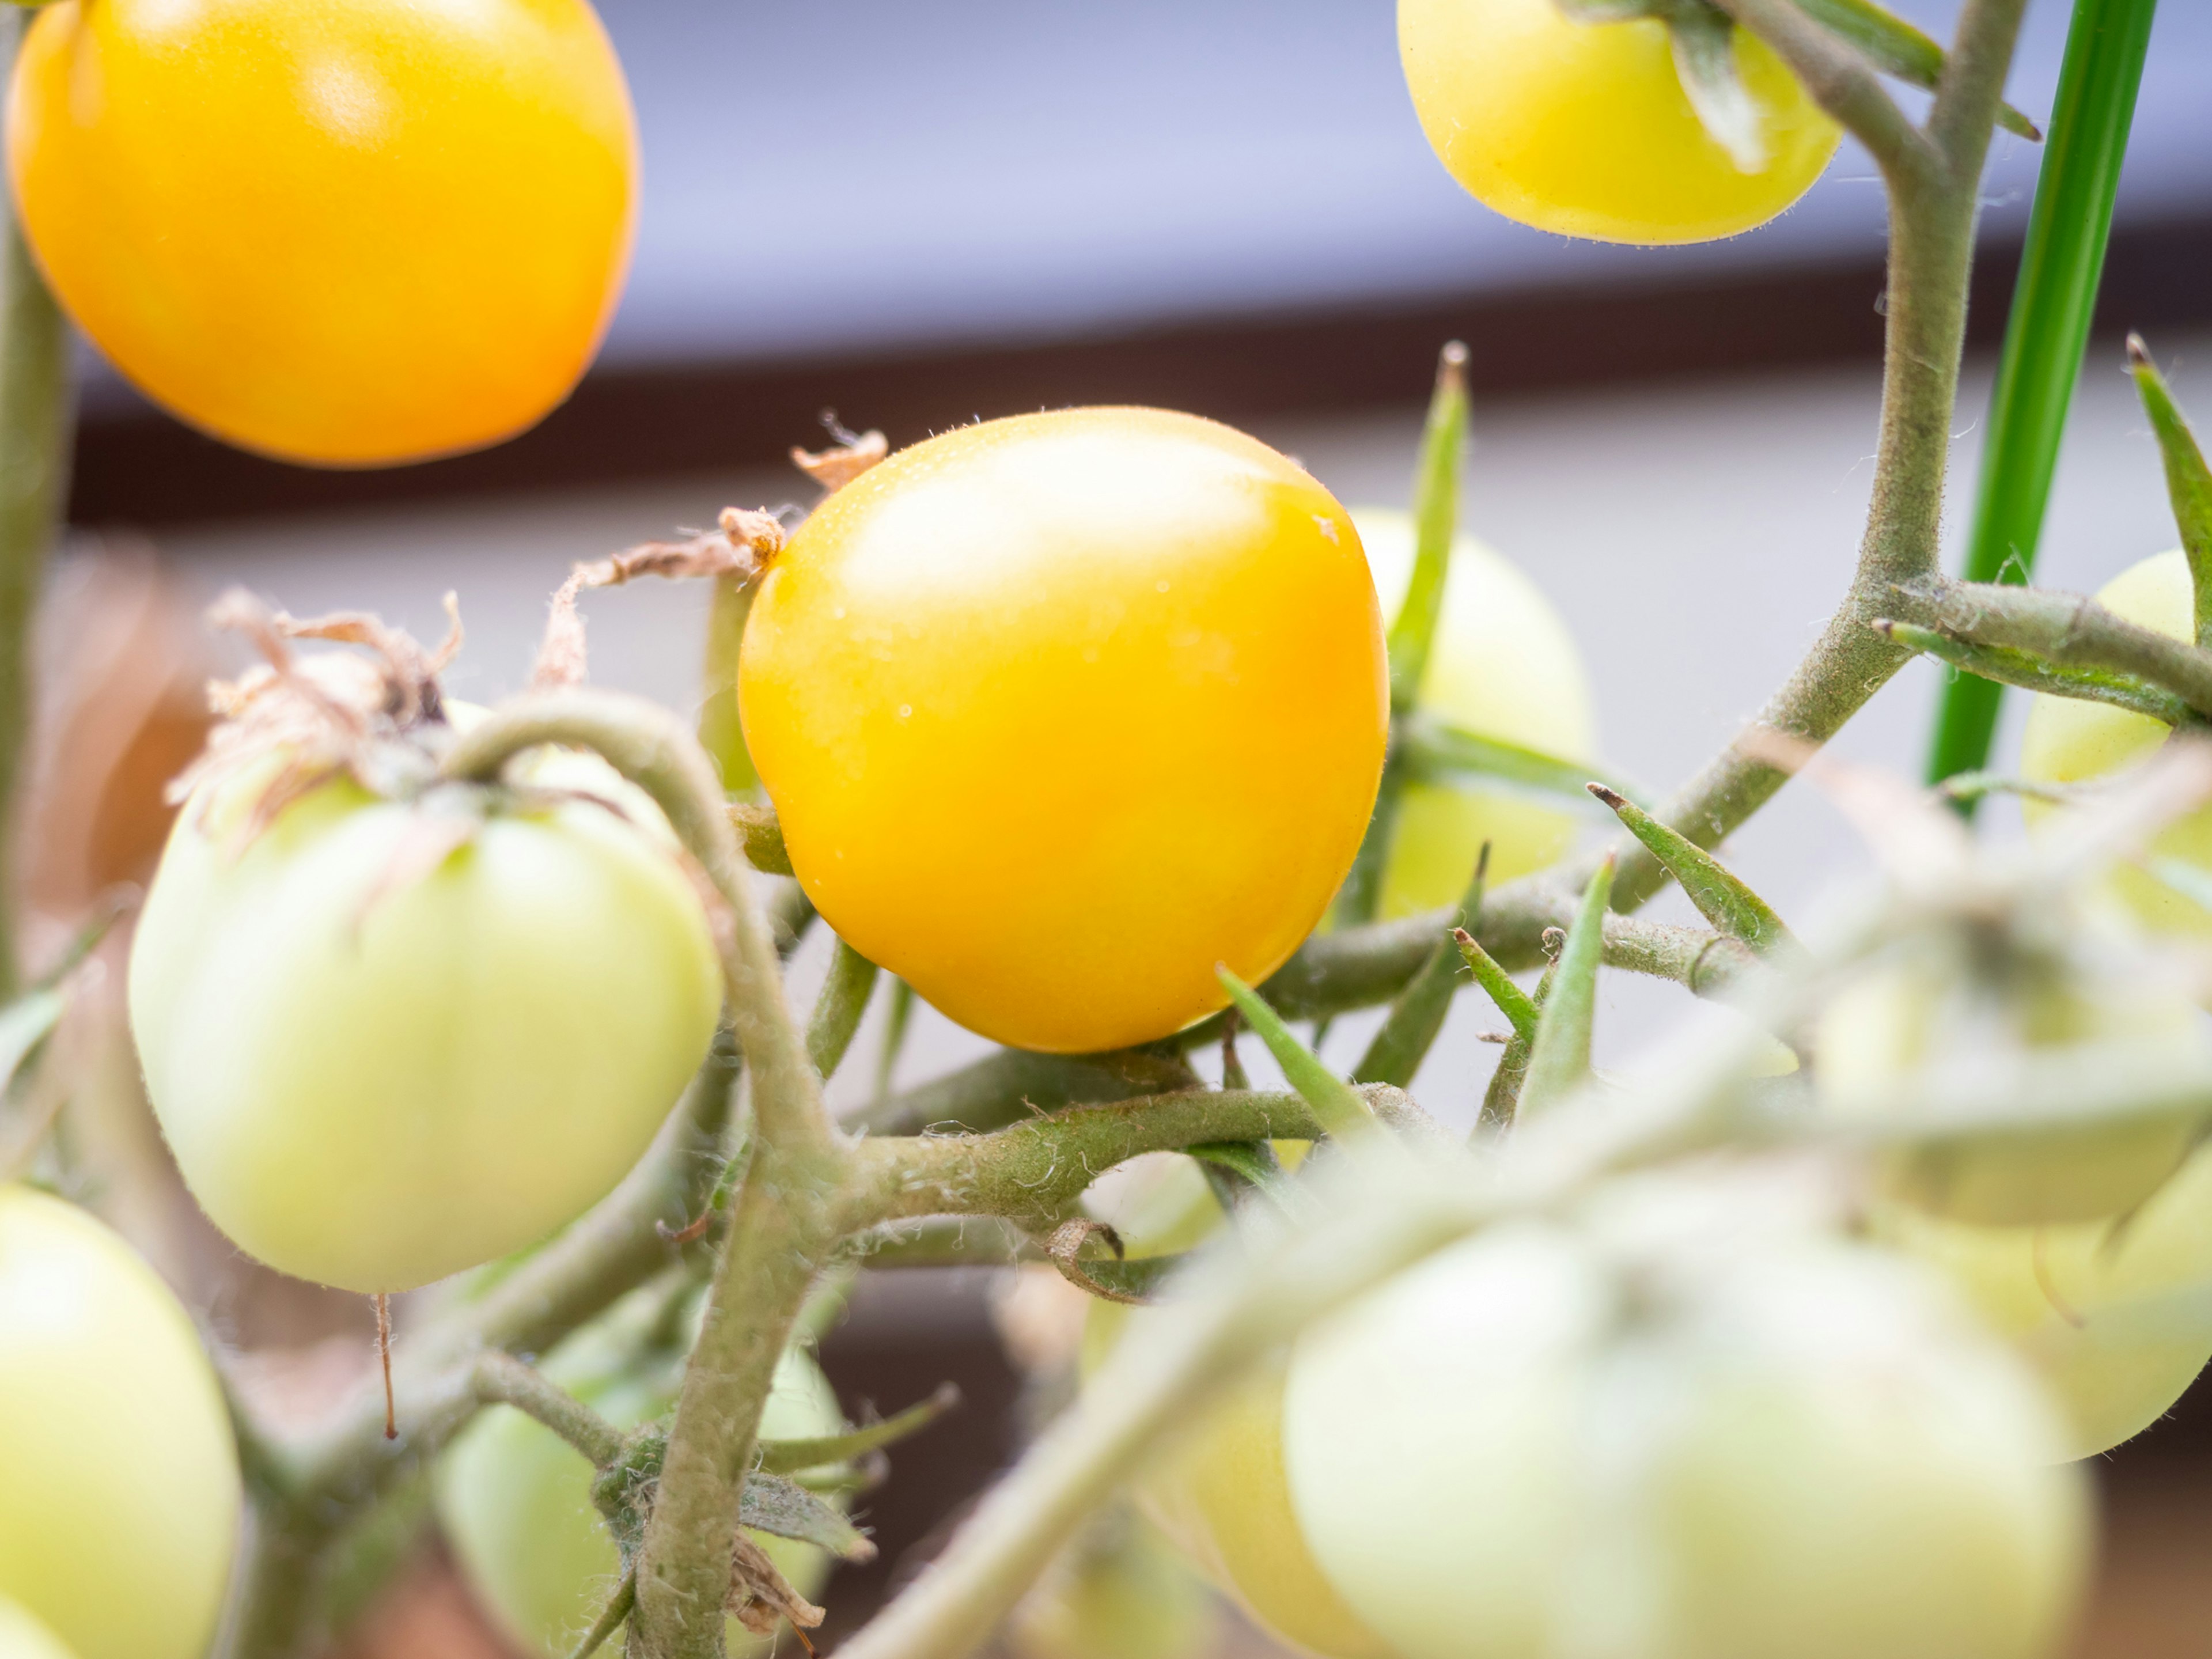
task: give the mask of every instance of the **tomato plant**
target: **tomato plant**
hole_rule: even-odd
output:
[[[1099,1050],[1163,1036],[1224,1005],[1216,964],[1256,980],[1279,965],[1317,921],[1358,850],[1380,778],[1389,711],[1380,612],[1352,520],[1312,478],[1259,442],[1206,420],[1157,410],[1098,408],[1011,418],[954,430],[896,454],[830,495],[769,566],[748,623],[738,678],[744,728],[801,884],[841,937],[961,1024],[1008,1044],[1053,1052]]]
[[[2171,728],[2149,717],[2107,705],[2051,696],[2037,696],[2032,702],[2021,739],[2021,771],[2030,781],[2067,786],[2099,779],[2141,760],[2165,743]],[[2095,595],[2100,603],[2124,620],[2185,641],[2193,637],[2193,603],[2190,568],[2181,550],[2174,550],[2140,562],[2111,580]],[[2145,925],[2163,931],[2201,935],[2212,932],[2212,914],[2141,868],[2124,864],[2114,866],[2108,878],[2117,897]],[[2152,852],[2212,872],[2212,806],[2186,815],[2162,830],[2153,843]],[[2054,808],[2031,799],[2023,808],[2032,828],[2051,823]]]
[[[2188,1060],[2205,1051],[2199,1012],[2179,986],[2126,975],[2100,979],[2098,967],[1996,947],[1996,961],[1977,964],[1928,957],[1883,966],[1843,988],[1819,1024],[1819,1076],[1824,1097],[1844,1113],[1881,1112],[1912,1081],[1939,1095],[2040,1048],[2051,1056],[2102,1042]],[[2179,1168],[2199,1135],[2194,1118],[2179,1114],[2144,1115],[2124,1123],[1963,1133],[1912,1145],[1887,1160],[1887,1185],[1893,1194],[1930,1212],[1963,1221],[2007,1226],[2112,1218],[2143,1201]]]
[[[502,1631],[526,1655],[566,1659],[598,1613],[620,1571],[616,1543],[592,1498],[593,1470],[584,1457],[549,1429],[516,1411],[498,1411],[475,1422],[446,1454],[437,1477],[436,1505],[441,1524],[472,1589]],[[605,1342],[597,1330],[582,1333],[548,1358],[544,1371],[617,1429],[631,1430],[662,1416],[673,1402],[682,1354],[646,1358]],[[845,1425],[827,1380],[807,1354],[793,1349],[784,1356],[764,1407],[761,1433],[780,1439],[836,1435]],[[813,1546],[763,1534],[753,1536],[801,1595],[816,1595],[830,1571],[827,1554]],[[751,1634],[732,1617],[725,1628],[726,1650],[734,1655],[765,1654],[773,1643]]]
[[[74,1659],[198,1659],[214,1632],[237,1539],[240,1488],[228,1413],[196,1330],[172,1293],[119,1237],[74,1206],[22,1187],[0,1187],[0,1612],[10,1597],[51,1630]],[[0,1649],[11,1659],[46,1659],[36,1637],[0,1618]]]
[[[1429,142],[1454,178],[1476,198],[1510,219],[1564,234],[1629,243],[1682,243],[1734,235],[1771,219],[1790,205],[1825,169],[1841,132],[1769,48],[1739,28],[1733,34],[1734,70],[1755,107],[1766,155],[1758,167],[1742,168],[1700,121],[1682,87],[1666,25],[1650,17],[1594,24],[1571,21],[1552,0],[1398,0],[1400,52],[1414,106]]]
[[[1574,641],[1549,601],[1522,571],[1469,535],[1455,542],[1442,607],[1420,687],[1419,707],[1468,731],[1563,757],[1587,756],[1596,745],[1591,690]],[[1565,811],[1498,785],[1414,781],[1403,793],[1381,890],[1379,915],[1399,917],[1457,902],[1482,844],[1491,843],[1490,877],[1502,882],[1557,862],[1571,846],[1577,819]],[[1414,548],[1413,522],[1402,512],[1362,507],[1353,513],[1385,614],[1395,614],[1413,573]]]
[[[1460,1659],[1476,1630],[1500,1651],[1680,1653],[1735,1659],[1779,1654],[1941,1659],[2041,1654],[2065,1627],[2075,1593],[2087,1493],[2072,1469],[2034,1468],[2059,1439],[2050,1408],[2017,1364],[1901,1263],[1818,1236],[1717,1226],[1714,1196],[1698,1186],[1665,1200],[1663,1231],[1639,1216],[1622,1226],[1507,1225],[1434,1256],[1298,1340],[1285,1384],[1281,1442],[1297,1516],[1322,1571],[1401,1659]]]
[[[74,319],[129,379],[183,418],[231,442],[289,459],[349,467],[416,459],[492,443],[535,422],[565,396],[586,367],[613,308],[629,257],[638,187],[635,132],[623,73],[586,0],[493,0],[465,8],[407,5],[400,0],[217,0],[184,8],[155,0],[57,0],[32,24],[12,78],[7,143],[16,203],[42,270]]]
[[[515,794],[482,802],[379,799],[348,776],[322,781],[256,827],[272,778],[266,764],[208,780],[184,805],[149,892],[131,953],[131,1014],[152,1102],[192,1194],[221,1228],[251,1254],[289,1273],[348,1289],[381,1292],[419,1285],[536,1242],[605,1195],[643,1151],[705,1052],[719,1015],[720,972],[701,903],[674,857],[651,833],[597,800]]]

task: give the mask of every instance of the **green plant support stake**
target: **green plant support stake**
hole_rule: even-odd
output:
[[[2025,583],[2032,570],[2071,393],[2081,369],[2105,256],[2114,202],[2155,9],[2155,0],[2076,0],[1990,412],[1987,437],[1964,573],[1968,580]],[[1961,675],[1944,687],[1928,767],[1931,783],[1986,766],[2003,690],[1995,682]],[[1974,801],[1958,802],[1960,812],[1971,815]]]

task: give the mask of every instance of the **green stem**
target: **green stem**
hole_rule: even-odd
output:
[[[504,1352],[492,1352],[480,1356],[475,1364],[472,1379],[474,1395],[480,1404],[504,1404],[524,1413],[560,1437],[600,1469],[609,1468],[621,1457],[626,1444],[623,1433],[533,1368]]]
[[[1886,621],[1875,624],[1877,629],[1899,643],[1967,673],[1996,683],[2046,694],[2099,702],[2160,720],[2172,727],[2191,721],[2193,712],[2182,698],[2144,680],[2105,670],[2069,666],[2014,649],[1972,644],[1916,624]],[[1970,794],[1945,791],[1954,803],[1971,799]]]
[[[807,1052],[818,1074],[825,1080],[834,1074],[846,1054],[865,1013],[878,976],[878,967],[840,938],[836,942],[829,973],[810,1018],[805,1037]]]
[[[1431,956],[1401,993],[1352,1074],[1353,1083],[1387,1083],[1401,1088],[1408,1087],[1445,1023],[1462,965],[1451,933],[1441,934]],[[1454,920],[1454,931],[1479,923],[1491,846],[1486,841],[1479,855],[1476,869]]]
[[[0,201],[6,246],[0,249],[0,869],[12,868],[10,850],[30,728],[32,684],[31,635],[46,560],[64,510],[73,422],[68,337],[64,320],[39,272],[13,212]],[[21,976],[12,883],[0,883],[0,1001],[13,994]],[[15,41],[33,20],[31,12],[10,5],[0,24],[0,58],[13,60]]]
[[[2068,410],[2091,325],[2118,183],[2155,9],[2155,0],[2076,0],[1989,415],[1980,479],[1963,570],[1969,581],[2027,583],[2033,568]],[[2003,690],[1991,680],[1954,678],[1942,690],[1927,772],[1931,782],[1986,765]]]

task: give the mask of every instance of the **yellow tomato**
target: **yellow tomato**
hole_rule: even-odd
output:
[[[128,378],[181,417],[232,443],[291,460],[353,467],[416,459],[493,443],[532,424],[564,398],[587,365],[619,293],[633,233],[637,163],[631,110],[618,62],[586,0],[471,0],[468,4],[354,0],[58,0],[31,25],[13,77],[7,128],[11,176],[27,237],[52,287],[75,320]]]
[[[0,1187],[0,1597],[13,1597],[64,1641],[76,1659],[199,1659],[215,1629],[236,1540],[240,1489],[228,1414],[193,1323],[155,1273],[106,1226],[76,1207],[31,1189]],[[0,1655],[25,1659],[40,1650],[10,1640],[0,1625]]]
[[[1790,206],[1822,172],[1838,144],[1840,131],[1769,49],[1740,28],[1734,33],[1735,69],[1760,115],[1767,159],[1756,171],[1743,172],[1700,123],[1681,87],[1666,25],[1649,19],[1583,25],[1569,20],[1553,0],[1399,0],[1400,54],[1415,108],[1429,141],[1454,178],[1486,206],[1537,228],[1602,240],[1654,244],[1698,241],[1735,234],[1769,220]]]
[[[2063,1457],[2092,1456],[2142,1432],[2168,1411],[2212,1358],[2212,1316],[2206,1301],[2212,1286],[2212,1154],[2199,1152],[2137,1212],[2115,1219],[2044,1228],[1993,1228],[1946,1222],[1901,1206],[1883,1206],[1872,1219],[1876,1237],[1941,1268],[1985,1318],[2041,1372],[2068,1419]]]
[[[15,1601],[0,1595],[0,1659],[74,1659],[52,1631]]]
[[[2022,738],[2021,773],[2032,781],[2067,784],[2094,780],[2147,757],[2165,741],[2171,729],[2150,718],[2097,703],[2039,694],[2033,697]],[[2096,595],[2101,604],[2126,620],[2185,641],[2194,640],[2193,592],[2185,555],[2176,549],[2141,562],[2110,581]],[[2212,914],[2139,868],[2117,866],[2109,878],[2114,893],[2138,921],[2162,932],[2212,934]],[[2212,805],[2179,819],[2155,839],[2151,852],[2212,872]],[[2024,808],[2031,829],[2046,821],[2057,808],[2031,800]]]
[[[1352,520],[1321,486],[1281,455],[1233,430],[1185,414],[1097,407],[1022,416],[958,429],[896,454],[830,496],[772,564],[748,622],[738,678],[744,727],[801,884],[839,935],[970,1030],[1016,1046],[1060,1053],[1103,1049],[1160,1037],[1224,1006],[1216,964],[1255,981],[1278,967],[1312,928],[1350,865],[1370,812],[1387,737],[1386,660],[1374,589]]]
[[[1595,746],[1591,690],[1575,641],[1550,602],[1523,573],[1470,535],[1455,542],[1443,605],[1419,697],[1419,708],[1469,732],[1567,758],[1588,756]],[[1492,843],[1491,878],[1498,882],[1549,866],[1569,849],[1576,822],[1572,815],[1507,787],[1415,783],[1406,788],[1382,888],[1380,914],[1395,918],[1457,902],[1484,841]],[[1410,580],[1415,548],[1413,520],[1401,511],[1360,508],[1354,514],[1385,616],[1395,615]]]

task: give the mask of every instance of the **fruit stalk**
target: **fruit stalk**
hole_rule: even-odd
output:
[[[64,508],[74,423],[66,325],[31,255],[11,205],[0,201],[0,217],[4,217],[4,247],[0,247],[0,868],[13,867],[7,851],[29,731],[31,687],[29,635],[46,560]],[[14,995],[20,976],[12,890],[0,890],[0,1000]],[[10,6],[0,18],[0,60],[12,62],[17,40],[33,19],[30,10]]]

